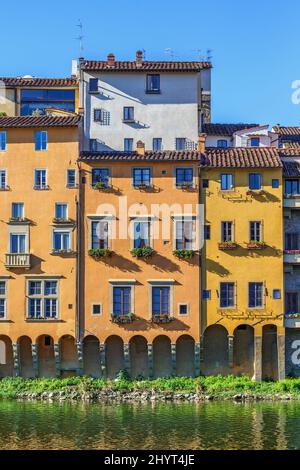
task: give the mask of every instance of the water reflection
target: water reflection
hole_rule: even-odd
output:
[[[0,449],[7,449],[174,449],[300,449],[300,403],[276,403],[236,404],[228,402],[200,404],[180,404],[114,405],[55,403],[21,403],[3,400],[0,404]]]

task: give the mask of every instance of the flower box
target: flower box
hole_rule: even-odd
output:
[[[111,319],[113,323],[121,324],[125,324],[132,323],[136,318],[135,314],[131,313],[128,315],[113,315],[112,314]]]
[[[237,247],[238,246],[237,243],[233,242],[220,242],[219,245],[219,249],[222,250],[235,250]]]
[[[193,184],[191,183],[185,182],[180,184],[179,183],[178,188],[185,190],[194,188],[193,187]]]
[[[131,250],[131,254],[135,257],[137,258],[148,259],[152,257],[155,253],[155,252],[152,248],[148,246],[149,247],[139,248],[135,248]]]
[[[245,193],[248,195],[252,196],[259,195],[263,195],[264,193],[264,191],[262,190],[249,190]]]
[[[247,244],[247,249],[250,250],[262,250],[266,248],[266,244],[263,242],[258,242],[252,241]]]
[[[90,256],[96,259],[105,258],[105,257],[109,257],[112,255],[112,251],[108,249],[90,249],[88,253],[89,255]]]
[[[107,191],[111,190],[111,187],[106,183],[102,182],[98,182],[92,187],[96,190],[100,190]]]
[[[186,250],[182,249],[180,250],[175,250],[173,251],[173,255],[180,259],[189,260],[193,258],[195,254],[195,251],[193,250]]]
[[[155,323],[168,323],[172,321],[173,319],[169,314],[165,314],[163,315],[153,315],[152,318],[152,322]]]
[[[285,314],[285,318],[288,319],[300,319],[300,313],[293,313],[289,314]]]
[[[284,250],[284,254],[289,254],[291,255],[296,254],[300,254],[300,250]]]
[[[137,185],[134,185],[134,188],[137,189],[142,190],[146,190],[151,188],[150,184],[141,184]]]

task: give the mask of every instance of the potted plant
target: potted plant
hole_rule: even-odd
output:
[[[193,258],[195,254],[195,251],[193,250],[181,249],[177,249],[173,251],[173,255],[180,259],[189,260]]]
[[[155,323],[169,323],[172,319],[169,314],[154,314],[152,317],[152,321]]]
[[[123,315],[118,315],[112,314],[112,321],[113,323],[124,324],[133,322],[136,318],[135,314],[131,312],[131,313]]]
[[[252,240],[247,244],[247,248],[250,250],[261,250],[266,248],[266,243],[263,241],[258,241]]]
[[[190,182],[184,182],[180,183],[179,187],[182,189],[188,189],[192,188],[192,183]]]
[[[90,256],[97,259],[102,258],[109,257],[112,255],[112,251],[106,248],[104,249],[100,249],[100,248],[98,249],[90,249],[88,252],[89,256]]]
[[[99,181],[94,185],[94,189],[99,190],[104,190],[109,189],[108,183],[103,181]]]
[[[131,253],[134,257],[139,258],[148,259],[152,257],[155,253],[155,252],[152,247],[148,246],[140,248],[135,248],[131,250]]]
[[[224,241],[219,243],[219,249],[222,250],[233,250],[237,248],[237,243],[232,241]]]

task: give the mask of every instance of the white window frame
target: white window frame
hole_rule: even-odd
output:
[[[131,300],[130,298],[131,306],[130,304],[131,309],[130,313],[135,314],[135,289],[136,281],[135,279],[125,280],[127,279],[121,280],[117,280],[111,279],[113,280],[109,280],[110,290],[110,316],[112,317],[114,314],[114,299],[113,295],[114,291],[114,287],[130,287],[131,289],[130,293],[131,295]]]
[[[0,284],[2,281],[5,285],[5,294],[0,294],[0,299],[3,300],[4,300],[4,317],[0,317],[0,322],[3,321],[7,320],[7,301],[8,297],[7,294],[8,288],[8,284],[7,279],[1,278],[0,276]]]
[[[37,278],[33,277],[26,280],[26,319],[29,320],[36,321],[40,320],[47,321],[55,321],[59,320],[60,316],[60,283],[58,278]],[[57,314],[55,318],[50,317],[50,318],[45,317],[45,309],[46,299],[56,299],[57,310]],[[35,318],[30,316],[30,309],[29,307],[30,299],[41,299],[41,317]],[[46,282],[57,282],[57,291],[56,295],[45,295],[45,286]],[[30,289],[29,291],[30,282],[41,282],[41,294],[33,295],[29,295]]]
[[[55,205],[55,218],[57,219],[61,219],[58,217],[57,216],[57,206],[66,206],[66,217],[60,218],[64,220],[68,220],[69,214],[68,216],[69,211],[69,207],[68,203],[64,202],[56,202]]]
[[[0,153],[8,151],[7,150],[7,131],[0,131],[0,139],[2,139],[2,135],[5,135],[5,147],[3,150],[0,145]]]
[[[66,176],[67,174],[66,182],[66,186],[68,189],[72,189],[76,188],[78,183],[77,182],[77,174],[76,169],[70,168],[68,170],[67,168]],[[69,182],[69,172],[72,171],[73,171],[75,175],[74,184],[75,185],[70,185]]]
[[[52,253],[63,253],[72,252],[73,248],[73,242],[72,231],[72,227],[67,227],[63,225],[59,226],[60,227],[57,226],[53,227],[52,232]],[[60,250],[56,250],[54,246],[55,233],[68,233],[69,235],[69,248],[66,250],[62,249]]]
[[[182,248],[184,249],[196,251],[196,246],[197,226],[196,228],[197,221],[197,217],[194,215],[190,215],[190,216],[182,214],[183,215],[179,214],[180,215],[175,215],[171,218],[173,218],[173,250],[177,250],[177,236],[176,238],[177,232],[177,223],[188,222],[192,222],[193,224],[193,231],[192,248],[186,249],[188,248]]]
[[[35,168],[34,171],[34,189],[37,190],[43,190],[48,189],[48,170],[45,168]],[[36,183],[36,172],[41,172],[44,171],[45,173],[45,186],[37,186]]]
[[[98,302],[97,304],[97,302],[93,302],[91,305],[91,315],[94,317],[98,317],[102,316],[103,312],[103,308],[102,303]],[[93,310],[94,308],[94,306],[100,306],[100,314],[95,314]]]
[[[8,174],[7,169],[0,169],[0,190],[2,190],[3,191],[8,189]],[[2,186],[1,182],[2,178],[2,174],[4,174],[5,182],[4,186]]]
[[[148,295],[149,303],[148,307],[149,311],[149,320],[152,320],[153,315],[152,314],[152,306],[153,301],[152,296],[152,288],[155,287],[169,287],[170,289],[169,294],[170,296],[169,301],[170,303],[169,308],[169,312],[170,318],[174,318],[174,290],[175,280],[171,279],[165,279],[167,280],[161,279],[162,280],[156,279],[158,280],[154,279],[152,280],[148,280]]]
[[[130,245],[131,249],[134,249],[135,241],[135,224],[138,223],[148,223],[149,225],[149,244],[148,246],[152,248],[154,247],[154,241],[153,237],[154,233],[154,216],[151,215],[147,216],[142,216],[136,215],[134,216],[130,216]]]

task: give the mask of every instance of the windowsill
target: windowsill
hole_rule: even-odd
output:
[[[161,90],[146,90],[145,93],[148,94],[161,94]]]
[[[53,224],[58,225],[74,225],[75,223],[75,221],[71,219],[54,218],[53,220]]]
[[[34,186],[33,189],[39,191],[45,191],[50,189],[50,188],[49,186],[41,187]]]
[[[8,186],[4,187],[0,187],[0,191],[9,191],[10,189],[10,187]]]
[[[75,256],[76,254],[77,253],[73,250],[52,250],[50,253],[51,255],[56,256]]]
[[[79,185],[77,184],[73,185],[66,185],[66,188],[69,189],[78,189]]]
[[[41,318],[39,319],[27,318],[25,319],[26,323],[39,323],[37,322],[46,323],[63,323],[64,321],[65,320],[57,319],[45,319]]]
[[[130,119],[126,120],[128,119],[123,119],[123,123],[128,124],[126,123],[132,124],[136,122],[135,119]]]
[[[25,218],[10,218],[8,222],[9,225],[30,225],[31,223],[31,221],[29,219]]]
[[[13,321],[5,318],[0,318],[0,323],[13,323]]]
[[[89,90],[88,93],[91,94],[100,94],[100,90],[93,91]]]

